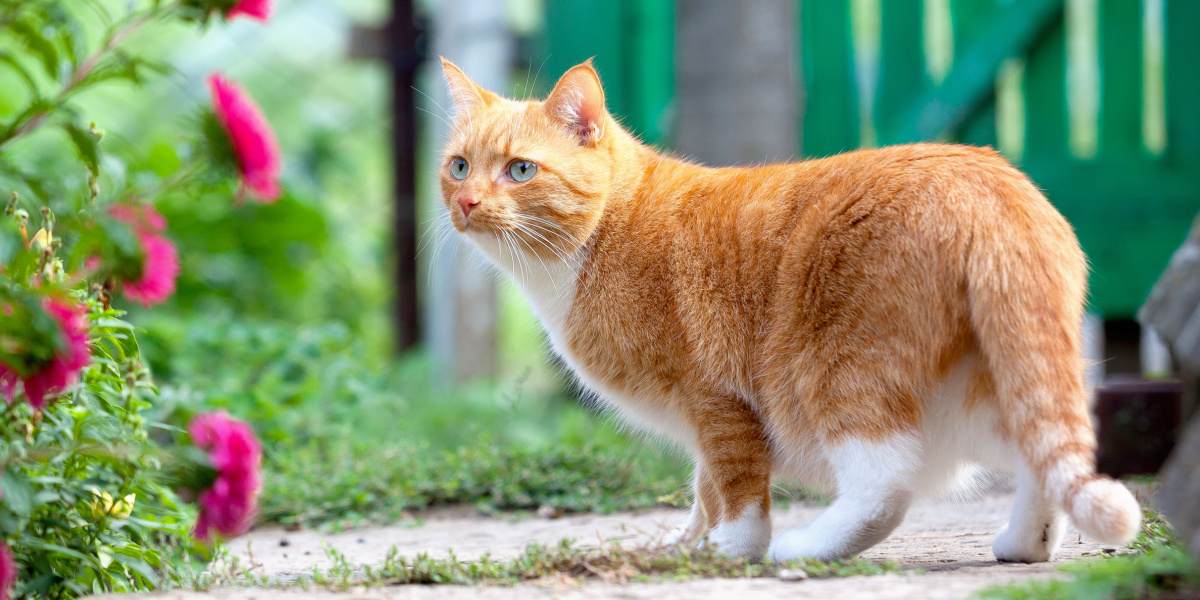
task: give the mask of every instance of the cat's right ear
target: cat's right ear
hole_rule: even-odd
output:
[[[491,103],[498,99],[497,95],[481,87],[469,78],[462,69],[444,57],[439,57],[451,95],[456,114],[464,114]]]
[[[604,115],[606,114],[604,92],[599,76],[590,59],[568,70],[559,80],[544,105],[547,112],[578,137],[582,145],[594,145],[603,136]]]

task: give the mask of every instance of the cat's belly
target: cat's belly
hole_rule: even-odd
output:
[[[583,387],[597,398],[602,406],[617,415],[623,423],[627,424],[642,432],[660,436],[681,446],[694,455],[698,448],[695,431],[687,425],[686,419],[671,408],[672,404],[664,398],[648,397],[641,397],[623,390],[616,389],[597,378],[568,351],[557,344],[553,344],[556,352],[570,368]]]

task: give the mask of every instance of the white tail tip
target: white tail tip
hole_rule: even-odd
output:
[[[1090,537],[1105,544],[1124,545],[1132,541],[1138,532],[1141,520],[1141,510],[1137,501],[1129,490],[1122,484],[1109,478],[1098,478],[1085,483],[1069,501],[1068,509],[1072,521],[1077,528]]]

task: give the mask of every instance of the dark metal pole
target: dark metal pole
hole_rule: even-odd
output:
[[[389,60],[392,72],[392,143],[394,174],[394,191],[393,238],[395,261],[394,344],[397,351],[409,350],[418,344],[422,338],[420,312],[418,304],[417,221],[417,208],[415,184],[416,132],[414,86],[416,71],[423,58],[423,44],[415,18],[413,0],[394,0],[391,21],[388,27]]]

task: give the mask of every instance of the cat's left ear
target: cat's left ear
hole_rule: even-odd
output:
[[[440,57],[444,75],[450,90],[453,104],[457,113],[468,113],[478,108],[490,104],[498,99],[497,95],[483,88],[472,80],[456,65],[444,57]]]
[[[595,145],[603,135],[604,117],[606,113],[604,91],[597,72],[592,64],[592,59],[588,60],[568,70],[559,80],[545,102],[545,110],[554,118],[559,121],[579,138],[581,145]]]

